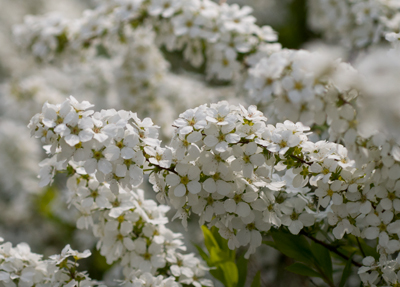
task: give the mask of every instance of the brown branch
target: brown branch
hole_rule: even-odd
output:
[[[293,155],[290,155],[291,157],[303,163],[304,164],[306,164],[310,166],[313,164],[302,159],[297,156]]]

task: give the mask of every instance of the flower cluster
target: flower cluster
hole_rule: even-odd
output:
[[[396,260],[388,260],[384,257],[377,262],[372,256],[367,256],[369,257],[364,258],[363,263],[364,266],[359,269],[358,273],[361,279],[364,286],[372,287],[375,286],[383,286],[380,284],[384,284],[387,286],[397,286],[400,282],[400,266],[399,257],[396,258]]]
[[[347,79],[347,83],[354,77],[355,71],[350,65],[341,62],[335,61],[329,56],[322,53],[310,52],[302,50],[282,50],[274,53],[268,58],[263,58],[255,65],[249,69],[249,75],[244,87],[249,91],[249,100],[252,104],[256,104],[277,121],[280,122],[288,119],[294,122],[299,121],[308,126],[321,125],[328,121],[332,129],[330,133],[332,137],[336,129],[342,130],[343,125],[340,121],[337,110],[338,103],[341,98],[348,99],[347,95],[351,90],[343,79]],[[351,116],[345,115],[346,120]],[[348,107],[342,108],[347,111]]]
[[[310,10],[309,14],[311,26],[315,31],[322,32],[327,39],[333,41],[339,41],[344,45],[350,48],[362,48],[378,42],[382,40],[385,32],[390,32],[397,31],[400,23],[400,8],[396,1],[375,1],[357,0],[351,1],[341,0],[337,1],[321,0],[311,0],[309,4]]]
[[[80,287],[93,286],[106,287],[90,279],[86,273],[77,271],[78,264],[78,260],[89,257],[91,254],[89,250],[86,250],[82,253],[71,249],[68,244],[59,255],[54,255],[46,260],[42,260],[42,255],[32,253],[29,247],[26,243],[20,243],[14,248],[10,242],[2,243],[4,239],[0,238],[0,272],[0,284],[5,287],[20,286],[26,287],[37,286],[45,287],[50,286],[57,286]],[[69,260],[72,256],[73,260]]]
[[[181,239],[181,234],[174,233],[164,225],[169,222],[165,214],[170,208],[166,206],[159,206],[152,200],[145,200],[143,190],[127,191],[121,188],[113,192],[107,183],[100,183],[79,169],[75,170],[69,167],[69,172],[73,171],[74,175],[69,178],[67,184],[70,194],[70,202],[80,211],[81,215],[77,222],[77,227],[83,229],[92,228],[95,236],[99,239],[97,246],[109,264],[119,260],[123,270],[126,286],[141,284],[152,282],[157,282],[158,286],[179,286],[178,283],[194,286],[213,286],[210,281],[203,278],[207,269],[201,261],[192,254],[181,254],[178,250],[187,250]]]
[[[153,117],[160,108],[156,106],[162,102],[162,92],[168,67],[168,63],[164,59],[154,43],[155,34],[151,29],[139,28],[133,31],[126,45],[121,47],[122,51],[117,57],[114,67],[115,85],[117,92],[119,96],[117,100],[120,107],[124,107],[129,110],[133,109],[139,114]]]
[[[33,55],[44,60],[53,59],[56,54],[68,50],[80,51],[95,47],[104,38],[104,43],[116,41],[125,43],[130,34],[126,32],[126,26],[136,27],[147,22],[153,26],[157,36],[156,42],[171,51],[176,50],[183,50],[185,58],[195,67],[199,67],[205,62],[204,55],[206,56],[207,76],[223,80],[231,80],[241,68],[241,60],[246,56],[268,46],[268,42],[276,41],[276,35],[269,26],[260,27],[255,24],[256,18],[250,15],[252,9],[247,6],[241,8],[236,4],[231,5],[225,4],[219,5],[209,0],[153,0],[151,1],[105,1],[94,10],[87,10],[82,18],[72,21],[61,18],[57,15],[51,14],[45,17],[30,16],[25,18],[25,23],[15,27],[14,32],[18,45],[26,49],[32,49]]]
[[[156,164],[162,168],[170,165],[171,161],[166,150],[159,147],[158,131],[149,118],[142,121],[134,114],[127,111],[103,110],[98,114],[89,109],[93,106],[87,102],[78,103],[72,96],[60,105],[45,104],[42,115],[36,115],[30,124],[33,134],[44,142],[51,145],[46,149],[54,156],[42,162],[41,185],[49,184],[56,171],[68,171],[71,176],[67,184],[70,194],[70,202],[80,211],[81,215],[77,222],[78,228],[85,229],[92,227],[94,234],[99,240],[97,246],[110,264],[118,260],[123,267],[126,283],[138,284],[153,281],[162,286],[177,286],[178,283],[196,286],[212,286],[209,281],[202,278],[207,270],[201,261],[192,254],[179,254],[177,250],[185,250],[180,234],[175,234],[164,226],[168,221],[165,215],[169,208],[165,206],[158,206],[153,200],[145,200],[141,190],[133,191],[132,188],[142,183],[143,171]]]
[[[347,151],[343,146],[322,141],[315,143],[308,140],[307,128],[300,123],[294,124],[288,120],[275,126],[266,124],[266,119],[253,105],[247,110],[242,107],[231,106],[226,102],[220,102],[209,107],[203,106],[185,112],[175,121],[176,135],[171,144],[176,158],[174,171],[162,170],[151,179],[156,191],[162,192],[164,197],[168,197],[172,205],[179,210],[177,216],[184,218],[192,212],[200,215],[200,223],[208,222],[218,227],[223,237],[229,240],[230,248],[251,244],[247,256],[252,253],[261,242],[261,233],[267,231],[272,227],[286,226],[294,234],[298,234],[304,227],[313,225],[319,216],[320,206],[326,208],[331,205],[341,205],[350,182],[363,177],[354,170],[354,162],[347,157]],[[334,226],[339,222],[332,222]]]
[[[342,146],[321,142],[314,144],[307,139],[306,128],[300,124],[294,124],[288,121],[276,126],[266,125],[266,118],[253,106],[247,110],[242,107],[235,107],[223,102],[186,111],[174,124],[177,128],[175,137],[169,147],[161,148],[156,138],[157,134],[149,119],[142,122],[129,112],[104,111],[96,113],[84,110],[90,107],[89,103],[77,103],[72,97],[61,105],[53,106],[46,104],[41,115],[37,115],[32,119],[30,126],[34,134],[46,143],[52,143],[49,152],[57,154],[43,164],[41,175],[42,183],[47,184],[57,169],[66,169],[64,159],[82,162],[82,169],[88,174],[95,174],[99,182],[107,181],[114,192],[118,191],[118,184],[128,189],[142,182],[143,170],[151,171],[151,180],[160,200],[167,198],[178,211],[176,215],[185,221],[190,212],[199,213],[201,223],[208,222],[219,227],[224,237],[229,239],[231,248],[250,244],[249,255],[261,244],[261,231],[267,231],[273,226],[287,226],[292,233],[298,234],[303,227],[313,225],[317,209],[308,207],[314,200],[308,195],[310,188],[304,188],[310,176],[310,183],[316,186],[319,181],[330,183],[331,178],[337,179],[347,171],[347,180],[354,180],[361,176],[352,171],[353,162],[348,159],[346,150]],[[333,192],[321,192],[323,207],[327,207]],[[85,128],[82,124],[101,119],[100,115],[104,116],[103,125],[97,124],[97,131],[94,124]],[[341,197],[347,185],[337,184],[337,192]],[[107,195],[97,197],[104,206]],[[78,123],[67,120],[77,114]],[[291,191],[282,194],[282,189]],[[63,132],[76,129],[73,133]],[[127,122],[133,118],[133,125]],[[90,207],[93,202],[89,197]],[[338,205],[344,201],[337,200]]]
[[[42,164],[41,178],[44,185],[50,182],[56,170],[69,170],[75,176],[70,179],[70,189],[74,191],[72,200],[83,215],[78,221],[79,228],[94,226],[96,236],[100,238],[99,247],[110,263],[121,258],[121,263],[129,270],[135,270],[137,261],[149,273],[157,276],[157,270],[166,266],[168,256],[157,253],[165,240],[158,237],[162,230],[154,232],[157,220],[163,221],[163,215],[153,215],[155,203],[149,203],[146,217],[143,212],[147,204],[139,193],[126,191],[141,183],[144,172],[150,173],[150,181],[160,201],[166,200],[177,209],[176,218],[180,218],[184,224],[192,212],[199,215],[201,224],[206,223],[217,226],[222,236],[227,239],[230,248],[249,245],[247,257],[261,244],[262,235],[272,228],[287,227],[292,234],[299,234],[304,227],[311,226],[317,222],[330,224],[334,237],[341,239],[346,233],[368,239],[378,239],[377,251],[383,256],[390,256],[400,250],[400,245],[397,239],[400,231],[398,217],[400,211],[397,200],[399,187],[400,165],[387,158],[380,166],[373,160],[360,164],[349,158],[347,149],[338,144],[321,141],[314,143],[308,139],[308,128],[299,123],[286,121],[275,126],[266,124],[267,119],[254,107],[231,106],[226,101],[186,110],[174,123],[175,135],[169,147],[162,148],[157,137],[157,130],[148,118],[142,121],[130,112],[109,110],[95,113],[88,109],[92,106],[87,102],[79,103],[72,97],[62,104],[54,106],[45,103],[42,114],[35,115],[30,124],[33,134],[44,142],[52,145],[47,148],[53,156]],[[98,224],[93,224],[92,210],[104,210]],[[388,147],[376,145],[378,158],[383,156]],[[174,274],[171,268],[167,275]],[[151,223],[151,229],[145,223]],[[135,233],[136,228],[142,232]]]

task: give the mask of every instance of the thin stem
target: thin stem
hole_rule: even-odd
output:
[[[302,231],[299,233],[304,235],[313,241],[323,246],[329,250],[330,251],[336,254],[341,257],[347,261],[350,259],[349,257],[339,251],[338,248],[337,248],[326,243],[315,238],[303,231]],[[353,265],[359,267],[363,266],[361,264],[357,262],[352,259],[351,261]]]
[[[319,287],[310,277],[309,280],[314,286]]]
[[[312,163],[310,163],[294,155],[290,155],[291,157],[303,163],[303,164],[312,165]]]
[[[358,237],[356,237],[357,243],[360,250],[364,258],[366,257],[366,255],[362,247]]]
[[[152,169],[153,168],[142,170],[145,171],[156,171],[157,173],[157,169],[160,170],[165,170],[173,173],[178,174],[173,168],[165,168],[158,165],[150,162],[149,160],[149,156],[143,149],[143,153],[145,157],[145,160],[151,165],[149,166],[153,166],[156,168]]]
[[[322,276],[322,278],[325,282],[326,283],[331,287],[335,287],[334,283],[330,280],[325,273],[319,266],[318,264],[315,264],[315,267]]]

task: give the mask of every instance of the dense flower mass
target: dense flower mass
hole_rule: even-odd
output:
[[[241,68],[241,61],[244,57],[268,46],[268,42],[276,41],[276,36],[273,30],[268,26],[260,27],[255,24],[256,18],[249,14],[253,11],[249,6],[240,7],[236,4],[231,5],[225,4],[219,5],[209,0],[197,0],[161,1],[105,1],[94,10],[87,10],[81,19],[69,20],[55,14],[50,14],[45,17],[30,16],[25,18],[25,23],[14,28],[15,39],[21,47],[32,49],[33,54],[41,60],[53,60],[57,54],[67,51],[91,50],[101,43],[112,49],[110,44],[116,41],[124,43],[129,41],[131,27],[135,28],[140,25],[151,25],[157,35],[156,43],[170,51],[177,50],[184,50],[184,58],[197,68],[206,61],[208,76],[224,80],[232,80],[237,74]]]
[[[28,245],[24,243],[19,244],[14,248],[10,242],[3,243],[3,239],[0,238],[0,272],[0,284],[5,287],[20,286],[28,287],[35,286],[67,286],[71,287],[86,286],[95,286],[104,287],[106,286],[90,279],[86,272],[78,272],[76,268],[80,265],[76,262],[81,259],[89,257],[91,254],[89,250],[85,250],[82,254],[74,250],[68,245],[62,250],[61,254],[50,256],[48,260],[43,260],[41,255],[32,253]]]
[[[42,114],[37,114],[31,121],[32,134],[41,139],[44,144],[49,144],[46,148],[52,157],[42,162],[40,171],[41,185],[48,185],[57,171],[67,170],[70,176],[67,184],[70,194],[70,201],[79,211],[81,215],[77,222],[77,228],[82,229],[92,228],[95,236],[99,239],[97,246],[110,264],[118,260],[123,267],[126,283],[138,284],[144,280],[156,281],[158,285],[179,286],[177,282],[195,286],[212,286],[210,281],[202,278],[207,270],[203,263],[192,254],[179,254],[177,250],[187,250],[180,239],[181,235],[174,233],[164,226],[168,221],[164,214],[170,209],[165,206],[158,206],[153,200],[145,200],[143,190],[132,189],[142,183],[144,171],[152,165],[167,167],[171,163],[167,150],[159,147],[158,130],[149,118],[141,120],[135,114],[125,111],[105,110],[96,113],[91,109],[92,105],[88,102],[78,102],[75,98],[71,97],[60,105],[45,104]],[[184,262],[184,272],[174,267],[177,261]]]
[[[244,87],[249,91],[249,101],[261,107],[269,114],[274,116],[278,122],[287,119],[298,121],[310,126],[315,125],[323,125],[327,121],[331,122],[336,120],[333,113],[337,113],[336,105],[340,99],[348,99],[348,94],[353,87],[348,84],[355,77],[356,72],[352,67],[345,63],[333,60],[329,54],[310,52],[303,50],[284,50],[273,53],[270,57],[264,57],[249,69],[249,75]],[[332,122],[330,136],[335,135],[336,124]]]
[[[31,135],[41,141],[48,157],[40,163],[40,188],[51,184],[58,173],[67,173],[68,203],[78,210],[77,229],[91,230],[97,242],[96,247],[108,264],[119,266],[123,277],[117,282],[122,286],[213,286],[212,282],[206,278],[208,270],[215,277],[222,267],[210,264],[213,251],[208,248],[210,259],[205,263],[192,253],[186,254],[182,236],[166,227],[168,207],[146,198],[141,186],[148,179],[160,203],[172,206],[185,228],[194,213],[200,224],[217,230],[232,251],[246,245],[245,258],[255,253],[267,235],[272,235],[274,242],[270,244],[279,250],[274,234],[280,233],[322,246],[329,256],[334,253],[348,262],[342,274],[350,273],[349,263],[359,267],[358,274],[363,286],[399,286],[400,220],[400,155],[398,83],[399,65],[399,4],[394,0],[356,0],[348,1],[308,0],[309,22],[311,28],[332,42],[344,44],[348,64],[329,49],[316,52],[282,49],[272,28],[257,26],[250,7],[202,0],[100,0],[78,18],[71,20],[53,13],[42,16],[26,16],[23,24],[14,27],[13,34],[18,46],[43,63],[55,65],[26,78],[17,72],[10,81],[0,86],[0,96],[4,103],[0,110],[0,117],[20,120],[45,101],[41,113],[34,115],[29,124]],[[78,273],[76,260],[90,255],[87,251],[81,254],[67,246],[60,255],[43,260],[22,243],[13,249],[10,243],[0,244],[0,286],[94,286],[101,283],[92,281],[86,273]],[[8,151],[15,146],[16,154],[1,153],[1,161],[26,160],[26,167],[17,169],[32,174],[31,162],[39,157],[38,152],[13,139],[17,125],[0,123],[1,150]],[[183,58],[193,70],[205,74],[211,85],[227,85],[220,89],[183,78],[180,66],[176,75],[169,72],[169,64],[162,56]],[[4,165],[7,170],[0,177],[0,183],[5,182],[7,194],[16,188],[35,191],[34,184],[26,182],[19,188],[20,174]],[[310,265],[304,259],[292,258],[305,264],[307,276],[316,273],[330,286],[335,286],[336,278]],[[217,95],[224,87],[232,94],[233,83],[244,97],[222,101],[227,95]],[[394,49],[370,52],[366,48],[379,43],[385,48],[385,38]],[[86,95],[78,100],[71,96],[65,100],[64,94]],[[92,104],[112,108],[95,111]],[[341,248],[350,241],[359,247]],[[251,105],[247,108],[240,104],[242,99]],[[287,1],[292,10],[298,3]],[[173,137],[166,145],[160,140]],[[347,280],[342,276],[340,286]]]
[[[400,245],[396,239],[400,231],[397,216],[400,211],[396,197],[399,164],[393,164],[384,175],[373,163],[358,167],[355,161],[348,158],[347,150],[341,145],[324,141],[312,142],[308,140],[308,128],[299,123],[295,124],[289,121],[275,125],[269,125],[264,115],[253,106],[246,109],[242,106],[232,106],[225,102],[200,106],[182,113],[175,123],[175,135],[169,146],[162,148],[158,139],[158,130],[149,119],[140,120],[134,113],[124,111],[106,110],[95,113],[88,102],[79,103],[71,96],[67,101],[58,105],[45,104],[42,114],[37,114],[30,123],[31,133],[43,141],[52,157],[43,163],[41,174],[42,184],[48,184],[57,170],[67,169],[74,175],[70,180],[70,190],[74,191],[72,199],[83,215],[78,221],[78,227],[83,228],[93,225],[102,253],[111,263],[121,257],[127,271],[140,267],[143,271],[155,274],[157,269],[165,266],[168,258],[159,253],[165,239],[158,238],[162,231],[153,232],[155,227],[146,230],[146,217],[153,227],[165,220],[156,216],[142,216],[145,206],[149,206],[148,212],[156,208],[155,204],[145,204],[144,198],[127,191],[141,183],[144,173],[150,173],[150,181],[153,185],[159,200],[168,202],[177,209],[176,217],[180,218],[184,225],[192,212],[200,215],[200,224],[207,223],[218,227],[222,236],[228,240],[230,248],[248,245],[247,257],[261,244],[263,234],[272,228],[287,227],[292,234],[299,234],[302,229],[324,220],[333,227],[333,235],[340,240],[346,233],[368,239],[379,239],[378,250],[383,256],[388,256],[400,250]],[[91,214],[93,209],[107,210],[103,215],[105,221],[94,224]],[[142,242],[140,231],[134,238],[131,233],[143,227],[144,236],[151,236]],[[385,180],[380,185],[377,176]]]
[[[337,1],[321,0],[311,0],[309,5],[310,9],[310,22],[312,27],[317,31],[322,32],[327,39],[335,42],[339,42],[348,47],[357,49],[362,48],[381,41],[384,37],[386,32],[396,31],[399,27],[400,15],[400,7],[397,1],[384,0],[380,1],[375,1],[355,0],[351,1],[341,0]]]

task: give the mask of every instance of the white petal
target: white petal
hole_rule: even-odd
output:
[[[288,228],[292,234],[297,235],[303,227],[303,225],[301,221],[297,220],[295,221],[293,221],[291,225]]]
[[[185,195],[186,193],[186,188],[183,184],[179,184],[174,190],[174,195],[177,197],[181,197]]]
[[[65,138],[64,138],[66,143],[71,146],[74,146],[80,142],[80,141],[78,136],[73,134],[68,134],[70,135],[65,136]]]
[[[215,136],[211,135],[209,135],[204,138],[204,142],[206,146],[211,147],[215,146],[218,142],[218,140]]]
[[[175,174],[171,173],[172,174],[168,174],[166,178],[166,183],[170,185],[171,186],[175,186],[179,184],[180,182],[180,177]]]
[[[179,130],[179,134],[184,135],[191,133],[193,131],[193,127],[191,126],[186,126],[184,127]]]
[[[239,202],[237,205],[236,210],[236,214],[237,214],[242,217],[245,217],[249,215],[251,210],[248,204],[244,202]]]
[[[108,161],[104,159],[100,159],[98,163],[98,169],[106,175],[107,175],[107,174],[112,172],[112,164]]]
[[[199,182],[195,181],[192,181],[187,184],[187,187],[190,193],[195,194],[199,193],[201,190],[201,184]]]
[[[261,154],[255,154],[250,157],[251,162],[256,166],[260,166],[264,164],[265,163],[265,159],[263,155]]]
[[[341,205],[343,202],[343,197],[340,195],[336,193],[335,192],[332,196],[332,198],[333,204],[337,205]]]
[[[228,199],[224,201],[224,207],[226,211],[232,213],[236,211],[236,202],[232,199]]]
[[[191,143],[194,143],[200,141],[202,138],[202,134],[199,132],[193,132],[187,137],[187,141]]]
[[[97,160],[92,158],[92,159],[87,160],[84,164],[84,167],[87,174],[91,174],[94,173],[97,166]]]
[[[191,180],[198,178],[200,175],[200,169],[196,166],[190,166],[188,173],[188,178]]]
[[[124,159],[130,159],[134,157],[135,153],[135,151],[131,148],[125,147],[121,149],[121,157]]]
[[[127,237],[126,236],[123,240],[124,245],[127,249],[127,250],[131,251],[135,249],[135,245],[131,238]]]
[[[235,143],[239,142],[240,138],[241,137],[237,134],[233,133],[234,134],[229,134],[225,136],[226,141],[229,143]]]
[[[86,142],[90,141],[93,137],[93,133],[91,131],[83,130],[79,132],[79,137],[81,142]]]
[[[370,228],[366,228],[364,233],[366,238],[371,240],[377,238],[379,235],[379,229],[376,227],[368,227]]]
[[[220,180],[218,180],[216,184],[217,186],[217,192],[222,195],[226,195],[230,193],[231,189],[231,185],[228,183],[224,181]]]
[[[215,146],[215,149],[216,151],[221,153],[226,151],[228,148],[228,143],[225,141],[223,141],[219,143]]]
[[[105,157],[108,161],[114,161],[118,159],[120,155],[120,150],[117,146],[111,145],[112,146],[108,146],[103,152],[103,153]]]

